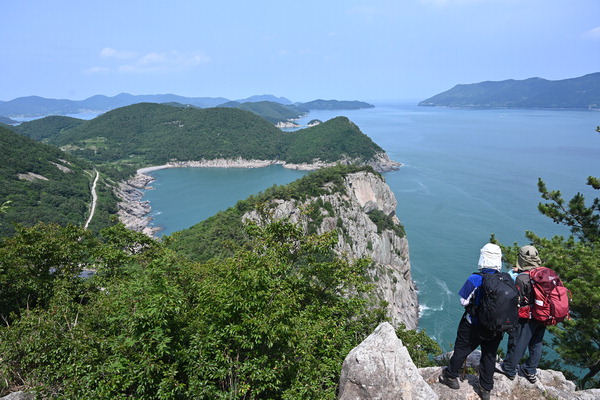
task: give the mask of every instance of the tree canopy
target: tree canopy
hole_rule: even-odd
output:
[[[337,236],[333,233],[305,236],[299,227],[284,221],[277,221],[267,226],[247,225],[250,241],[232,256],[196,263],[171,251],[161,243],[117,225],[102,231],[99,238],[76,226],[41,225],[20,229],[14,237],[0,241],[0,315],[5,323],[0,332],[0,396],[15,388],[32,388],[43,396],[74,399],[112,399],[119,398],[158,399],[334,399],[342,363],[347,353],[371,332],[380,321],[382,311],[368,309],[360,293],[371,290],[365,274],[366,260],[352,261],[334,256],[331,251]],[[96,271],[89,279],[80,277],[83,269]]]
[[[15,129],[22,134],[37,139],[42,139],[97,164],[115,163],[141,166],[158,165],[173,161],[194,161],[224,158],[229,159],[241,158],[251,160],[278,160],[296,163],[310,163],[317,159],[333,162],[346,158],[369,160],[384,151],[345,117],[338,117],[317,126],[294,132],[283,132],[267,121],[251,112],[235,108],[222,107],[203,109],[182,106],[148,103],[141,103],[110,111],[89,121],[83,121],[61,117],[51,117],[24,123]],[[270,103],[248,103],[247,109],[269,111],[275,114],[292,113],[287,106],[279,105],[276,111]]]

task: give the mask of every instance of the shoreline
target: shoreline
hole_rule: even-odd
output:
[[[357,163],[357,160],[346,159],[330,163],[316,160],[312,163],[293,164],[277,160],[246,160],[241,158],[233,159],[220,159],[193,161],[184,161],[170,162],[166,164],[141,168],[136,171],[136,175],[126,181],[121,181],[116,192],[117,197],[121,200],[118,204],[118,219],[129,229],[143,233],[153,238],[158,239],[157,235],[163,227],[150,227],[153,217],[149,215],[152,210],[149,201],[142,200],[144,194],[142,190],[149,190],[154,189],[148,185],[156,179],[149,173],[162,169],[175,168],[260,168],[275,165],[280,165],[284,168],[308,171],[341,164],[351,164],[355,163],[369,165],[379,172],[398,170],[402,164],[389,159],[386,153],[381,153],[368,162]]]

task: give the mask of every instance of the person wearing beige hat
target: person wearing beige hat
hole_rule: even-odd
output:
[[[543,323],[531,318],[530,308],[534,301],[533,289],[530,279],[530,271],[541,266],[541,261],[538,250],[533,245],[527,245],[520,248],[516,263],[513,271],[517,273],[515,277],[515,283],[520,293],[519,300],[519,322],[509,335],[506,357],[496,370],[512,380],[520,373],[531,383],[535,383],[537,379],[537,368],[542,355],[542,343],[546,328]],[[528,359],[519,366],[519,362],[524,355],[528,349]]]

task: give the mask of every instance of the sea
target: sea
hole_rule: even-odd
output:
[[[480,248],[488,242],[492,234],[504,245],[528,244],[524,233],[531,230],[540,236],[568,235],[569,231],[538,212],[537,207],[542,200],[537,189],[538,178],[543,179],[549,189],[559,190],[567,200],[579,191],[590,201],[599,194],[586,185],[587,176],[600,176],[600,134],[595,130],[600,124],[600,113],[596,111],[515,109],[466,109],[419,107],[411,101],[373,102],[376,108],[353,110],[313,111],[297,122],[302,125],[313,119],[324,121],[340,115],[346,116],[388,153],[391,159],[402,163],[401,169],[382,174],[398,200],[397,215],[405,228],[409,242],[412,276],[418,288],[420,308],[419,328],[435,339],[444,350],[451,350],[462,311],[457,293],[469,274],[476,271]],[[280,166],[253,169],[185,168],[155,170],[151,174],[157,178],[143,196],[152,206],[153,224],[163,228],[160,234],[166,235],[189,227],[249,196],[276,184],[286,184],[303,176],[307,172],[284,169]]]

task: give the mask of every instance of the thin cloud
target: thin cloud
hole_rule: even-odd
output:
[[[136,53],[135,52],[127,51],[119,50],[121,51],[108,47],[101,49],[100,56],[103,58],[127,59],[131,59],[136,57]]]
[[[106,60],[129,61],[125,64],[114,65],[110,68],[106,67],[92,67],[85,71],[87,73],[98,73],[111,71],[115,71],[121,73],[137,73],[160,72],[176,72],[192,68],[209,62],[210,58],[201,52],[188,52],[182,53],[177,51],[165,52],[152,52],[141,55],[137,52],[117,50],[106,46],[100,53],[101,58]]]
[[[595,28],[594,28],[586,32],[585,32],[583,36],[586,38],[600,40],[600,26]]]
[[[110,70],[109,68],[101,67],[92,67],[85,70],[84,71],[85,74],[91,74],[106,73],[110,72]]]

